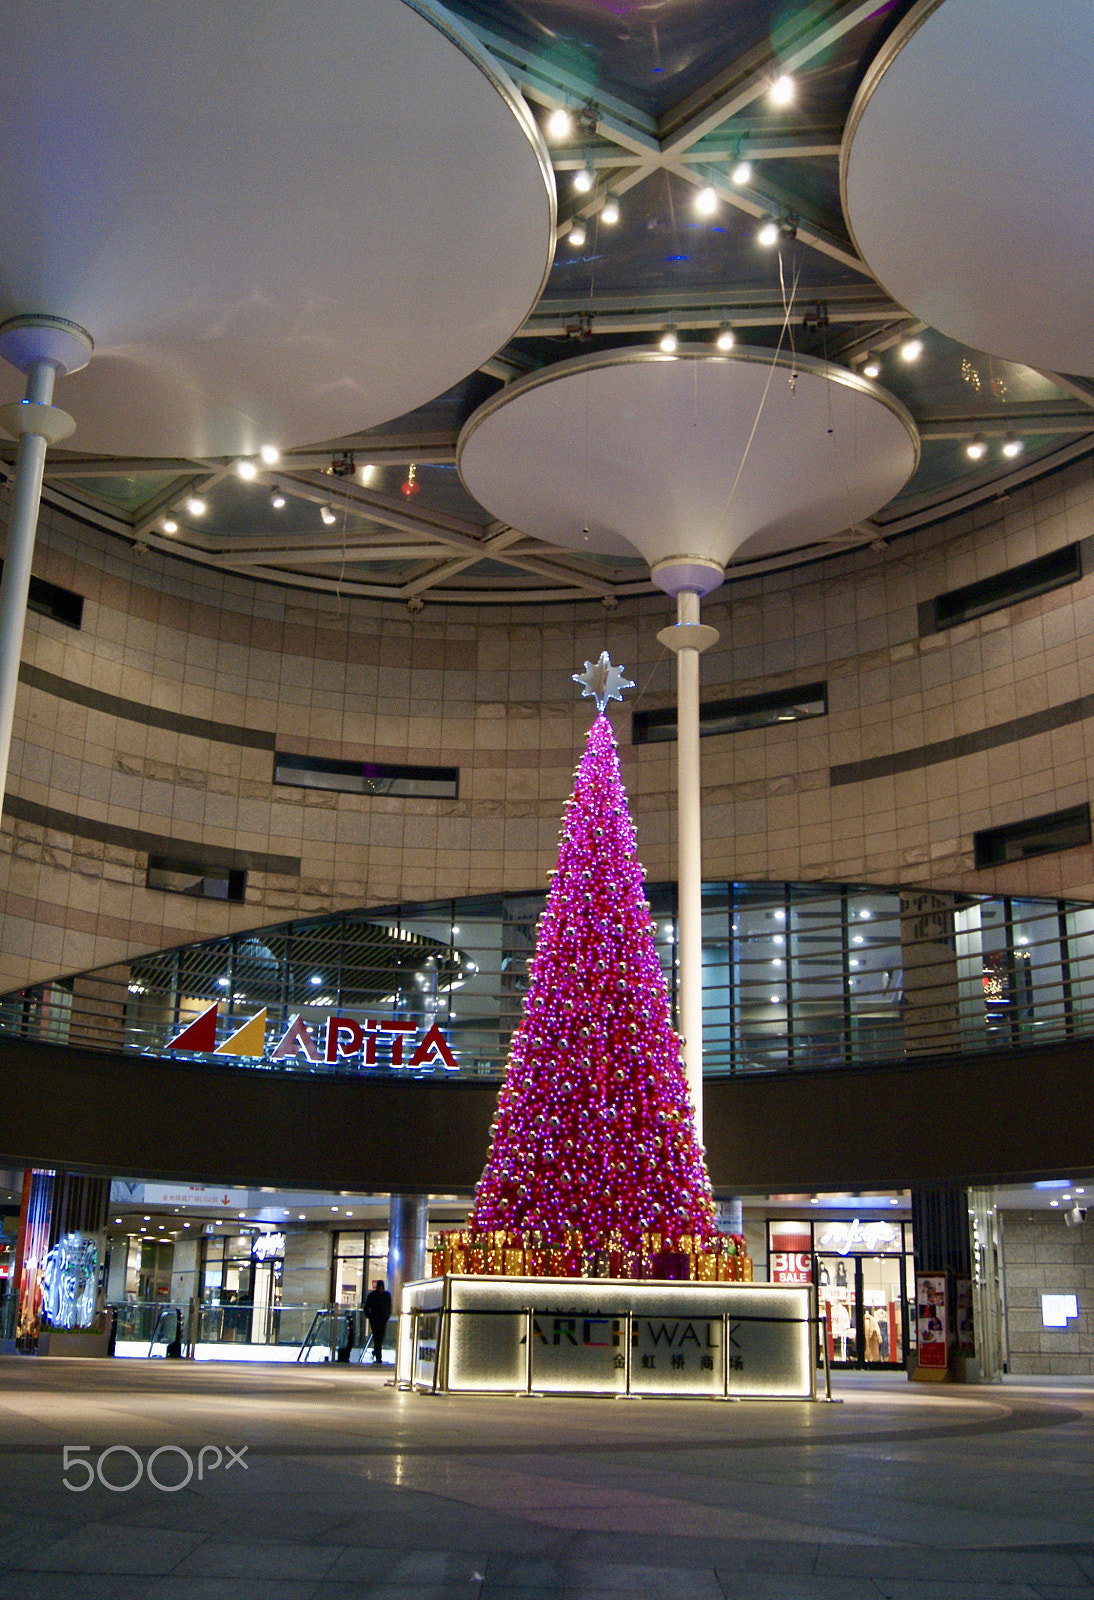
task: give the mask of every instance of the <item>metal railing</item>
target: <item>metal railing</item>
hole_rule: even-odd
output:
[[[707,1076],[875,1066],[904,1059],[978,1052],[1094,1036],[1094,906],[1069,902],[837,885],[705,884],[703,900],[704,1069]],[[393,1049],[404,1026],[421,1034],[436,1022],[458,1061],[453,1073],[433,1058],[415,1071],[445,1077],[501,1078],[522,1008],[543,896],[498,896],[486,901],[454,901],[332,916],[208,941],[44,984],[0,997],[0,1034],[21,1040],[165,1057],[170,1041],[194,1018],[217,1003],[215,1046],[222,1046],[263,1008],[267,1012],[264,1056],[185,1054],[178,1059],[264,1071],[399,1075],[411,1053]],[[326,1056],[325,1030],[332,1015],[359,1021],[386,1016],[394,1027],[366,1054]],[[655,944],[670,999],[676,984],[675,901],[672,886],[648,886]],[[273,1050],[297,1015],[309,1026],[317,1049],[276,1058]]]

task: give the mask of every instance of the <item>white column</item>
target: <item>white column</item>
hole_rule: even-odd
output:
[[[27,383],[24,401],[0,406],[0,427],[19,439],[0,595],[0,807],[4,798],[32,563],[47,445],[68,437],[76,427],[73,418],[52,404],[56,374],[74,371],[87,364],[93,345],[87,333],[61,318],[14,317],[0,327],[0,355],[26,374]]]
[[[699,651],[686,632],[677,655],[678,845],[678,918],[677,951],[680,964],[678,986],[680,1029],[685,1041],[684,1054],[686,1074],[695,1114],[697,1138],[703,1141],[702,965],[702,870],[701,777],[699,742]],[[677,625],[685,630],[699,623],[699,595],[685,590],[677,596]]]
[[[703,1143],[702,942],[702,799],[699,742],[699,655],[718,640],[717,630],[699,622],[700,597],[721,582],[722,570],[713,563],[695,560],[661,564],[653,569],[654,581],[677,598],[677,622],[659,632],[657,638],[677,655],[678,844],[678,1012],[686,1077],[695,1115],[696,1135]]]

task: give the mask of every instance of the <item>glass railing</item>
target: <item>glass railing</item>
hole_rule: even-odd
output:
[[[106,1307],[118,1313],[116,1354],[163,1357],[167,1346],[180,1334],[185,1349],[192,1341],[198,1358],[217,1356],[241,1359],[298,1359],[313,1362],[372,1359],[373,1353],[368,1327],[361,1308],[308,1303],[260,1306],[206,1302],[195,1305],[158,1301],[126,1302]],[[384,1359],[394,1360],[396,1320],[393,1316],[384,1339]]]

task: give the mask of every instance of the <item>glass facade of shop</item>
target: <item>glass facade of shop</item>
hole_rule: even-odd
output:
[[[768,1272],[771,1283],[815,1284],[819,1314],[824,1320],[829,1360],[834,1366],[864,1368],[905,1367],[915,1332],[914,1306],[915,1286],[911,1225],[896,1219],[781,1219],[768,1221]]]
[[[707,1075],[872,1066],[904,1057],[980,1050],[1094,1035],[1094,906],[1065,902],[841,885],[711,882],[703,894],[704,1059]],[[0,998],[0,1031],[28,1039],[165,1056],[182,1030],[215,1007],[215,1043],[198,1052],[251,1068],[499,1077],[522,1009],[544,895],[500,894],[312,918],[199,943],[26,989]],[[677,969],[675,887],[649,884],[647,892],[665,983],[675,1001]],[[330,1047],[332,1019],[344,1024]]]

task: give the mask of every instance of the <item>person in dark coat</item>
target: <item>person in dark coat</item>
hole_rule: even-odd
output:
[[[383,1280],[375,1280],[373,1287],[365,1299],[363,1307],[373,1341],[374,1363],[379,1364],[382,1359],[382,1349],[384,1334],[391,1314],[392,1304],[391,1294],[386,1290]]]

